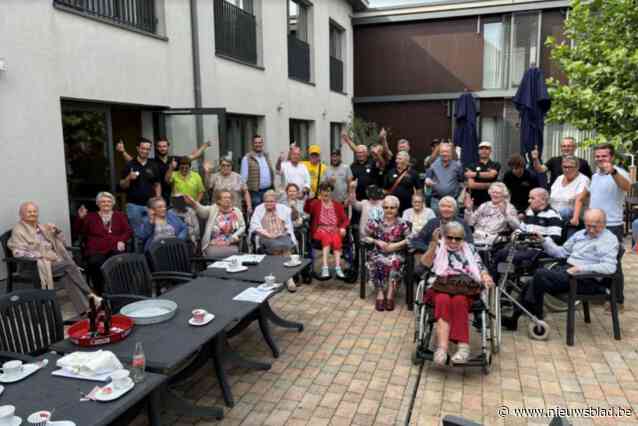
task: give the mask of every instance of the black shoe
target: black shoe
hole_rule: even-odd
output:
[[[514,314],[510,317],[502,317],[501,319],[501,323],[504,328],[511,331],[517,331],[518,325],[518,320],[520,316],[521,315]]]

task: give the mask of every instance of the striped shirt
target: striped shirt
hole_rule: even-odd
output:
[[[559,212],[548,206],[544,209],[536,212],[530,208],[526,210],[524,219],[519,228],[524,232],[541,234],[544,237],[551,237],[556,243],[560,240],[562,233],[562,228],[563,222]]]
[[[550,238],[546,238],[543,245],[545,252],[554,257],[563,258],[567,258],[567,263],[573,266],[577,266],[581,271],[607,274],[611,274],[615,272],[617,267],[617,258],[619,246],[618,240],[615,235],[605,228],[597,237],[592,237],[583,230],[576,232],[562,247],[556,245]]]

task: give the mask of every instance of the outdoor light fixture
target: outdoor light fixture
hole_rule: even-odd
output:
[[[277,110],[280,111],[283,109],[283,103],[279,103],[278,107],[277,105]]]
[[[8,64],[6,59],[4,58],[0,58],[0,71],[2,71],[6,72],[8,69]]]

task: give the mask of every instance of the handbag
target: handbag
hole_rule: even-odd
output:
[[[439,277],[437,276],[432,286],[433,290],[437,292],[450,294],[453,295],[461,295],[474,296],[479,294],[481,290],[481,284],[477,282],[467,275],[451,275],[453,276]]]

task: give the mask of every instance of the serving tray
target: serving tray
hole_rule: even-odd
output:
[[[136,325],[145,325],[154,324],[166,321],[172,318],[175,314],[178,307],[176,303],[170,300],[162,299],[150,299],[129,304],[125,306],[120,310],[120,314],[124,315],[133,320]]]

